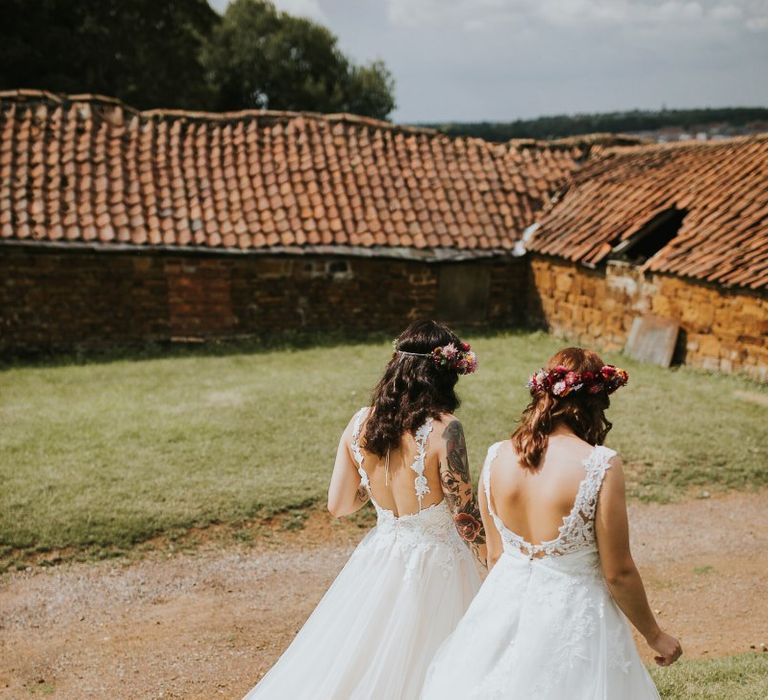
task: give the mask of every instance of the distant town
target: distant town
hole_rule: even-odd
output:
[[[636,110],[625,112],[546,116],[528,120],[519,120],[508,122],[457,122],[418,124],[436,129],[450,135],[476,136],[490,141],[502,142],[514,139],[555,139],[597,133],[624,134],[660,143],[694,140],[709,141],[768,132],[768,108],[731,108],[676,110]]]

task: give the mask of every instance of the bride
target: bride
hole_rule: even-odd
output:
[[[643,584],[630,553],[622,465],[615,452],[601,445],[612,424],[604,416],[612,392],[627,383],[627,372],[605,364],[593,352],[568,347],[551,358],[546,368],[534,373],[529,382],[532,399],[511,439],[490,447],[481,477],[480,505],[488,539],[488,555],[492,570],[455,632],[440,649],[427,675],[421,700],[527,698],[542,700],[648,700],[660,697],[637,653],[625,615],[653,649],[658,665],[671,665],[683,652],[678,641],[661,630],[648,604]]]
[[[460,375],[475,371],[476,355],[451,330],[431,320],[412,323],[395,342],[395,351],[373,393],[372,406],[360,409],[350,421],[341,438],[329,489],[328,508],[337,518],[357,511],[370,499],[377,513],[377,525],[367,534],[287,650],[245,700],[416,700],[421,689],[426,669],[437,648],[453,630],[481,584],[468,544],[484,564],[485,558],[484,532],[472,490],[462,425],[452,413],[460,405],[454,389]]]

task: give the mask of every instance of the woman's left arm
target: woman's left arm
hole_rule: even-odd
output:
[[[478,486],[478,497],[482,519],[485,528],[487,553],[487,567],[489,571],[493,568],[503,552],[503,545],[500,534],[493,521],[488,503],[486,491],[483,485],[483,480],[486,476],[481,469],[479,488]]]
[[[441,450],[440,469],[440,476],[443,493],[452,512],[455,525],[460,536],[466,542],[482,565],[487,567],[487,553],[485,541],[485,533],[481,517],[471,484],[466,444],[462,424],[458,419],[452,419],[441,434],[444,442]]]
[[[369,500],[368,492],[362,484],[350,447],[352,437],[354,417],[348,425],[340,439],[333,471],[328,492],[328,510],[333,516],[338,518],[356,512]]]

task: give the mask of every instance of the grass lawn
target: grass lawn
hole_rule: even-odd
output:
[[[651,672],[663,700],[765,700],[768,696],[768,653],[752,653],[717,659],[690,661],[682,660],[668,668],[653,668]]]
[[[52,366],[10,367],[0,374],[0,559],[16,549],[29,550],[59,547],[125,547],[156,534],[214,522],[232,522],[289,508],[303,507],[323,500],[339,434],[354,411],[368,402],[369,391],[389,357],[390,347],[384,340],[308,348],[254,352],[240,349],[224,355],[203,351],[153,359],[131,359]],[[604,358],[628,368],[631,385],[615,394],[610,416],[615,425],[607,443],[621,452],[627,463],[632,497],[665,501],[714,489],[751,489],[768,484],[768,446],[764,437],[768,418],[768,388],[742,379],[686,369],[668,370],[633,363],[616,354]],[[464,403],[459,413],[465,423],[473,469],[479,469],[486,445],[507,435],[526,400],[525,380],[562,342],[537,332],[470,337],[480,357],[480,371],[458,384]]]

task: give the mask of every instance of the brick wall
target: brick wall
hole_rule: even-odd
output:
[[[295,330],[398,331],[411,319],[436,316],[441,297],[451,290],[441,289],[441,271],[458,265],[473,273],[476,294],[478,273],[486,281],[487,303],[473,305],[470,316],[460,314],[454,319],[442,303],[442,318],[466,325],[518,326],[524,321],[527,266],[521,259],[441,264],[379,258],[306,256],[177,255],[160,253],[100,252],[9,246],[0,248],[0,355],[13,356],[82,348],[100,348],[187,339],[232,337]]]
[[[0,354],[5,357],[86,348],[103,348],[178,340],[224,338],[298,330],[377,331],[396,332],[415,317],[437,317],[457,324],[499,327],[543,326],[558,334],[606,350],[623,348],[634,317],[647,312],[679,321],[683,330],[679,361],[710,369],[741,372],[768,381],[768,295],[726,290],[668,275],[646,275],[629,266],[612,263],[604,270],[594,270],[545,256],[474,262],[434,263],[378,258],[313,256],[252,256],[98,252],[0,246]]]
[[[714,286],[663,274],[644,274],[631,266],[619,263],[610,263],[605,270],[592,270],[573,263],[537,255],[530,257],[531,292],[528,298],[529,317],[532,322],[546,327],[555,333],[608,351],[624,347],[634,317],[648,312],[677,321],[681,326],[680,360],[690,365],[727,372],[738,371],[762,380],[768,380],[768,295],[722,289]]]

